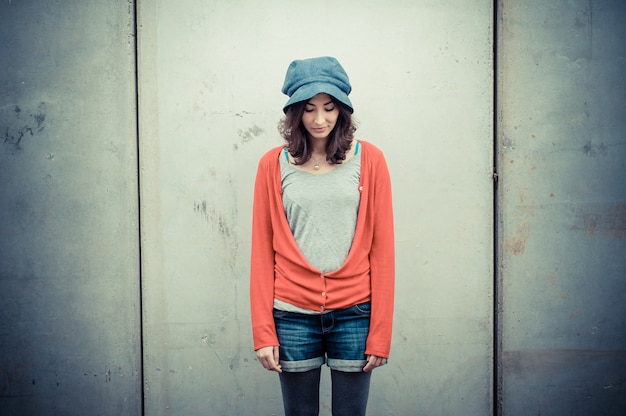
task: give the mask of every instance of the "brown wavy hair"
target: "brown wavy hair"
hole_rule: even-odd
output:
[[[302,116],[304,112],[307,101],[301,101],[291,105],[287,108],[285,117],[279,123],[279,131],[282,137],[286,140],[289,153],[294,157],[296,166],[306,163],[311,157],[311,147],[307,132],[302,123]],[[331,97],[334,104],[339,110],[338,118],[335,126],[331,132],[326,147],[326,160],[331,164],[341,164],[344,160],[354,138],[354,134],[357,128],[353,122],[352,117],[352,112],[350,108],[333,97]]]

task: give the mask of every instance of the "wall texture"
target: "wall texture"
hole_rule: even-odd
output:
[[[278,379],[257,363],[252,349],[248,301],[249,239],[253,180],[258,158],[270,147],[281,143],[276,128],[285,98],[280,92],[286,67],[292,59],[329,54],[338,57],[351,76],[359,139],[370,140],[385,151],[393,180],[398,264],[396,321],[391,362],[373,375],[369,415],[431,415],[621,415],[626,407],[624,387],[626,316],[625,259],[626,150],[624,134],[626,5],[619,0],[498,1],[498,73],[493,72],[494,5],[488,0],[300,1],[54,1],[13,0],[0,3],[0,390],[0,414],[15,415],[184,415],[283,414]],[[322,415],[330,414],[329,377],[325,371],[322,383]],[[494,128],[499,185],[493,194]],[[497,74],[498,109],[493,108],[493,80]],[[135,57],[135,4],[138,9],[138,49]]]
[[[140,414],[141,394],[136,128],[134,34],[133,4],[125,2],[66,1],[62,2],[4,1],[0,3],[0,386],[0,415]]]
[[[626,3],[619,1],[595,1],[515,2],[501,1],[498,32],[499,93],[498,132],[500,240],[499,286],[501,342],[501,406],[503,415],[623,415],[626,408],[625,372],[626,368],[626,137],[625,111],[626,85],[623,79],[626,69]]]

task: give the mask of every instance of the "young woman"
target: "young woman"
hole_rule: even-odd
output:
[[[285,116],[279,128],[287,144],[270,150],[259,161],[254,193],[250,290],[254,346],[258,360],[268,370],[278,372],[286,415],[319,415],[320,366],[326,363],[331,370],[333,415],[365,416],[372,370],[386,363],[390,350],[394,295],[394,237],[390,177],[383,153],[369,142],[354,139],[353,106],[348,97],[351,87],[347,74],[336,59],[328,57],[292,61],[287,71],[282,91],[290,98],[283,109]]]

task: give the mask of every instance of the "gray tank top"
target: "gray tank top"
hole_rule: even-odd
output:
[[[324,174],[314,174],[297,169],[289,163],[286,149],[281,155],[280,161],[284,208],[289,225],[300,250],[309,264],[325,273],[338,269],[345,261],[350,250],[354,236],[360,199],[359,185],[360,179],[361,156],[357,146],[354,156],[334,169]]]

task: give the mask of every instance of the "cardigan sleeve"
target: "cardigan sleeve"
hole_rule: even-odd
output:
[[[268,154],[259,161],[254,188],[252,225],[250,280],[250,297],[252,328],[255,351],[263,347],[279,345],[276,333],[273,317],[274,281],[274,273],[275,255],[273,245],[273,232],[271,216],[271,201],[270,194],[274,183],[271,179],[270,155]]]
[[[372,305],[370,328],[366,349],[366,354],[388,358],[391,344],[393,313],[394,305],[395,263],[394,222],[393,217],[391,181],[387,165],[381,151],[377,157],[373,159],[372,170],[369,174],[371,183],[372,203],[370,207],[373,211],[373,232],[370,256],[371,301]]]

